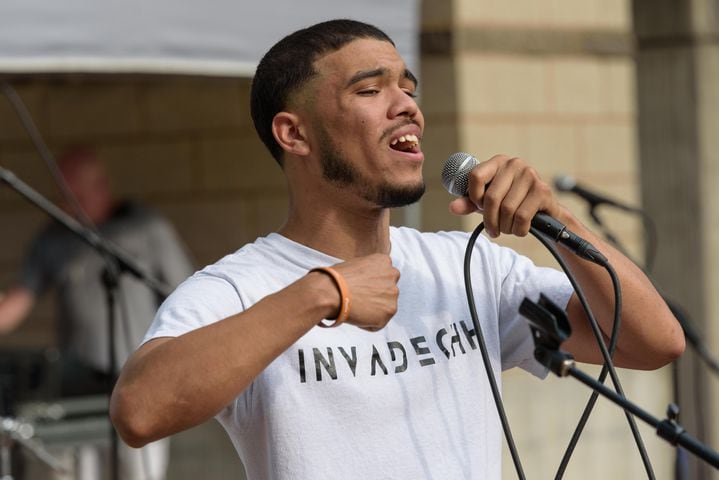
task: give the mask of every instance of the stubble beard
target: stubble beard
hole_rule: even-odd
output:
[[[352,187],[360,194],[363,199],[382,208],[394,208],[406,206],[415,203],[423,196],[426,187],[422,179],[416,185],[402,186],[397,186],[384,182],[374,185],[359,172],[341,153],[328,134],[323,130],[320,146],[320,155],[323,178],[341,187]]]

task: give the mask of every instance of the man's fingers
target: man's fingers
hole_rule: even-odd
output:
[[[525,237],[528,232],[531,220],[536,210],[542,202],[542,193],[536,186],[539,179],[534,170],[525,166],[512,171],[513,181],[499,208],[499,229],[501,233],[512,234]]]
[[[478,171],[476,175],[470,176],[470,188],[469,197],[476,202],[481,202],[485,226],[488,234],[493,237],[498,236],[501,230],[501,208],[508,193],[513,187],[517,162],[504,156],[495,156],[487,162],[492,168],[485,171]],[[488,179],[484,175],[491,172],[494,176]]]
[[[342,273],[346,280],[352,297],[352,303],[348,323],[370,331],[377,331],[384,327],[396,313],[397,308],[399,271],[392,264],[390,256],[385,254],[374,254],[364,257],[357,258],[335,265],[336,269]]]
[[[452,201],[449,205],[449,209],[452,214],[459,215],[465,215],[479,211],[478,207],[467,197],[461,197]]]
[[[531,222],[537,212],[544,211],[548,211],[548,205],[547,200],[551,194],[551,187],[542,182],[534,184],[522,203],[517,209],[514,215],[514,219],[511,231],[513,235],[524,236],[528,233],[531,226]]]
[[[502,233],[526,236],[529,231],[533,217],[539,211],[546,211],[551,214],[557,205],[549,186],[541,180],[537,172],[522,159],[503,155],[497,155],[473,168],[469,175],[467,196],[453,200],[449,206],[450,212],[456,215],[464,215],[478,211],[483,214],[483,219],[486,230],[490,236],[495,237]]]

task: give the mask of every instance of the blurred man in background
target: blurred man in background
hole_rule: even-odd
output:
[[[34,239],[25,256],[16,284],[0,295],[0,334],[11,332],[26,319],[39,297],[47,290],[54,289],[57,295],[57,340],[63,359],[61,396],[79,396],[106,392],[107,378],[118,372],[110,372],[107,299],[101,277],[105,264],[103,258],[76,235],[55,222],[44,227]],[[180,239],[170,224],[157,214],[132,201],[117,200],[113,197],[105,167],[91,149],[83,147],[70,150],[59,158],[59,168],[66,183],[86,217],[106,239],[118,246],[155,278],[173,287],[192,274],[193,266]],[[155,314],[161,298],[143,283],[130,275],[121,275],[119,282],[114,340],[116,369],[121,368],[130,353],[137,347]],[[136,451],[122,444],[119,453],[120,479],[164,479],[169,453],[169,442],[156,442]],[[75,478],[100,479],[99,469],[110,463],[96,447],[79,448]],[[75,211],[64,203],[62,208],[74,216]]]

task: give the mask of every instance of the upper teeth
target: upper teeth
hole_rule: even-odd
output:
[[[399,142],[411,142],[415,144],[418,144],[419,140],[417,136],[413,134],[407,134],[393,140],[392,139],[391,145],[395,145]]]

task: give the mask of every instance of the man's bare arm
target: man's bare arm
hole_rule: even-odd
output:
[[[146,343],[129,359],[122,372],[111,398],[110,413],[113,422],[124,441],[135,448],[199,424],[216,414],[236,397],[277,357],[322,319],[336,317],[340,301],[336,286],[331,278],[324,273],[312,272],[280,291],[266,297],[243,312],[175,338],[159,338]],[[372,255],[334,266],[345,278],[352,296],[349,324],[372,330],[384,327],[396,311],[398,274],[387,255]]]
[[[562,220],[569,229],[591,243],[605,255],[620,279],[622,298],[622,321],[614,361],[617,366],[638,369],[654,369],[669,363],[681,355],[685,347],[684,335],[678,322],[644,273],[630,260],[584,227],[571,215],[562,216]],[[561,253],[584,290],[590,305],[599,323],[607,343],[611,332],[614,310],[614,291],[607,271],[603,268],[586,261],[560,248]],[[577,360],[592,363],[603,363],[603,358],[576,293],[571,299],[567,308],[573,332],[562,348],[573,353]]]

